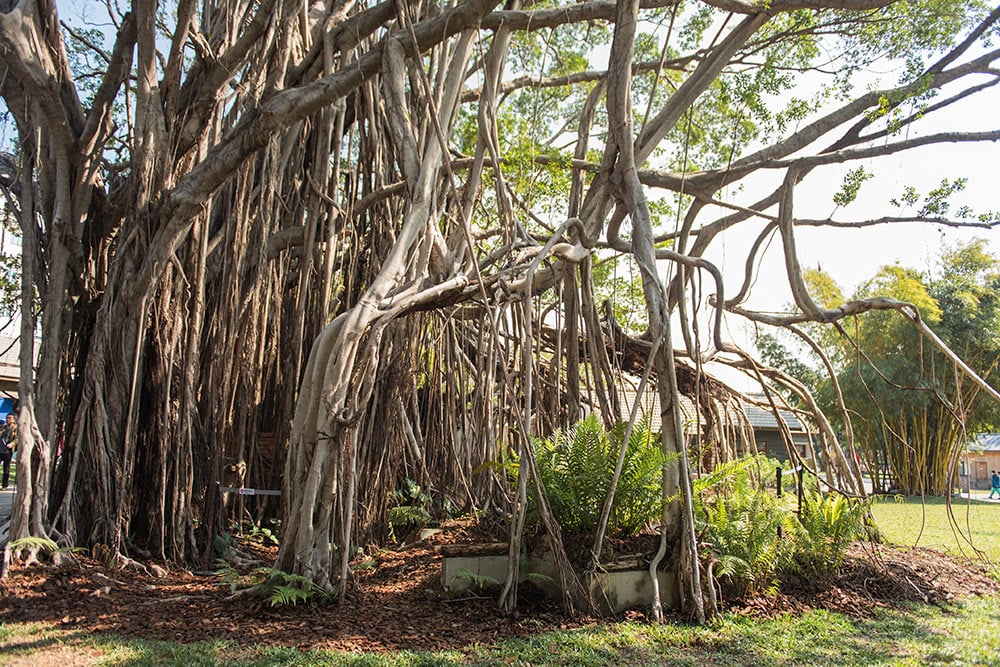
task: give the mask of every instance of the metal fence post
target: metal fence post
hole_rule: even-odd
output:
[[[780,465],[776,467],[776,494],[778,498],[782,498],[782,469]],[[782,529],[781,525],[777,525],[777,536],[780,540],[782,537]]]

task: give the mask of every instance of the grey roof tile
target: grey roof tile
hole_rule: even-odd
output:
[[[750,425],[756,428],[761,428],[778,429],[779,427],[777,420],[772,410],[756,406],[748,403],[744,403],[744,409],[747,415]],[[805,430],[800,420],[791,411],[779,409],[779,414],[791,432],[802,432]]]
[[[973,438],[968,447],[970,450],[981,451],[1000,451],[1000,433],[986,433],[979,434]]]

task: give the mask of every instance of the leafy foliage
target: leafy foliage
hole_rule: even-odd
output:
[[[228,560],[218,558],[215,562],[215,574],[221,583],[229,587],[231,592],[234,592],[242,587],[248,586],[247,576],[234,567]]]
[[[418,483],[411,479],[407,479],[405,489],[394,490],[390,495],[398,504],[388,510],[388,520],[391,534],[395,540],[397,530],[418,526],[425,526],[433,519],[429,510],[431,499]]]
[[[643,291],[641,276],[633,258],[629,256],[614,256],[598,260],[595,254],[591,272],[596,297],[598,301],[609,304],[616,321],[625,330],[631,333],[638,333],[644,330],[648,325],[644,310]],[[666,209],[663,203],[650,200],[651,212],[658,210],[665,213]]]
[[[862,166],[848,172],[845,176],[840,190],[834,194],[833,199],[834,203],[838,206],[846,206],[855,201],[864,182],[873,178],[875,174],[867,170]]]
[[[276,532],[266,527],[257,524],[253,524],[247,536],[250,540],[258,542],[265,545],[271,545],[278,546],[280,542]],[[276,519],[271,519],[271,523],[276,526],[280,522]]]
[[[299,602],[304,602],[314,598],[324,600],[328,598],[329,594],[310,580],[303,576],[289,573],[273,568],[263,568],[267,576],[263,586],[264,596],[268,597],[271,606],[293,606]]]
[[[0,202],[0,318],[12,318],[21,311],[21,260],[19,244],[20,229],[18,220],[10,209],[9,204],[5,200]]]
[[[48,552],[52,553],[61,551],[59,545],[51,539],[29,536],[8,543],[9,550],[14,551],[28,549],[44,552]]]
[[[759,455],[736,460],[722,465],[695,484],[696,495],[699,499],[697,509],[704,550],[716,560],[715,574],[733,592],[739,596],[763,592],[777,592],[778,574],[792,563],[794,543],[781,537],[793,529],[792,516],[784,504],[764,487],[753,473],[767,463],[767,458]]]
[[[463,567],[456,574],[456,579],[460,578],[468,580],[472,588],[480,592],[490,589],[494,589],[500,587],[500,582],[495,578],[488,575],[483,575]]]
[[[947,493],[948,463],[953,448],[962,446],[968,433],[992,430],[1000,423],[1000,408],[972,383],[957,381],[949,362],[920,336],[910,323],[893,311],[873,311],[844,324],[843,335],[829,327],[806,325],[834,364],[866,467],[873,473],[877,489],[886,490],[897,483],[905,492]],[[851,298],[888,297],[916,305],[922,319],[958,354],[989,382],[995,382],[1000,354],[1000,261],[990,253],[984,238],[943,248],[934,274],[896,265],[886,266],[857,289]],[[839,418],[832,382],[808,371],[809,365],[789,363],[787,351],[775,340],[763,338],[758,343],[767,358],[818,389],[819,400],[836,422]],[[924,198],[911,188],[903,195],[903,205],[923,208],[921,214],[942,214],[948,210],[950,197],[961,189],[962,181],[946,182]],[[811,294],[824,307],[837,307],[846,300],[840,289],[821,269],[804,274]],[[955,419],[960,411],[964,421]]]
[[[825,496],[814,492],[807,495],[799,516],[799,529],[796,536],[797,543],[793,560],[794,568],[804,574],[821,577],[842,566],[845,550],[850,543],[866,534],[873,499],[851,499],[834,492]]]
[[[536,439],[535,450],[540,475],[553,513],[562,528],[571,533],[585,534],[596,532],[604,500],[609,492],[626,425],[620,424],[608,434],[595,416],[591,415],[580,421],[569,430],[557,433],[553,439]],[[664,459],[645,418],[635,424],[625,450],[625,460],[617,487],[608,526],[609,533],[634,534],[661,514],[660,476]]]
[[[217,560],[216,565],[216,575],[224,585],[229,586],[232,592],[247,588],[253,588],[255,593],[268,600],[271,606],[291,606],[314,599],[324,601],[332,597],[329,593],[302,575],[293,574],[271,567],[261,567],[244,574],[226,560]]]
[[[235,553],[236,540],[234,536],[228,532],[214,536],[213,543],[213,549],[214,557],[219,561],[228,562]]]
[[[859,538],[867,535],[871,501],[850,499],[835,493],[825,496],[815,490],[815,479],[806,478],[805,501],[798,519],[788,500],[778,497],[762,482],[767,476],[761,471],[774,469],[774,463],[761,455],[725,463],[695,482],[696,506],[704,551],[716,561],[714,575],[736,596],[777,592],[780,578],[785,575],[806,575],[812,578],[825,578],[842,564],[847,545]]]

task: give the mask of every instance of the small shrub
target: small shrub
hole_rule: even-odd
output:
[[[867,520],[872,501],[851,499],[835,493],[824,496],[819,492],[816,478],[810,475],[804,478],[805,495],[801,513],[798,519],[790,504],[792,495],[780,500],[765,485],[770,476],[757,471],[774,470],[774,463],[761,456],[744,458],[724,464],[695,482],[696,508],[703,551],[715,558],[715,576],[736,596],[777,592],[779,578],[796,577],[822,583],[842,564],[848,545],[868,532]]]
[[[778,587],[778,574],[789,565],[794,551],[793,541],[779,537],[779,531],[786,536],[793,527],[793,516],[783,502],[770,493],[754,474],[757,470],[774,468],[765,465],[765,457],[750,457],[724,464],[695,484],[697,514],[703,550],[716,560],[714,574],[730,593],[740,596],[764,592],[775,593]]]
[[[397,531],[417,527],[425,526],[431,522],[433,518],[429,510],[431,499],[429,495],[425,493],[419,484],[413,480],[406,479],[406,489],[398,489],[390,493],[390,497],[397,503],[394,507],[389,508],[387,516],[389,525],[390,536],[397,541]]]
[[[596,532],[604,502],[610,489],[625,428],[623,423],[608,433],[595,416],[591,415],[580,421],[567,431],[561,431],[550,439],[535,440],[535,452],[539,472],[553,515],[566,533],[589,534]],[[607,531],[613,534],[634,534],[660,515],[662,507],[660,485],[663,456],[646,421],[642,419],[634,425],[626,450],[624,463],[616,491]],[[532,491],[532,505],[538,503]]]
[[[855,540],[867,534],[867,519],[870,514],[872,499],[851,499],[837,493],[824,496],[817,492],[810,492],[805,498],[799,518],[799,528],[796,535],[796,548],[792,565],[792,571],[823,579],[827,577],[842,565],[847,546]]]
[[[256,542],[265,546],[278,546],[280,543],[277,533],[278,527],[280,520],[276,519],[270,519],[270,523],[274,526],[274,530],[253,522],[251,522],[247,537],[250,541]]]

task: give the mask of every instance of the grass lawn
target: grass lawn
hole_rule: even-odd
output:
[[[217,641],[186,645],[94,635],[80,629],[53,625],[0,624],[0,665],[108,665],[112,666],[195,665],[259,666],[270,665],[396,666],[609,665],[773,666],[798,665],[992,665],[1000,662],[1000,596],[994,595],[947,605],[917,605],[904,609],[877,610],[874,619],[857,619],[821,609],[769,619],[729,614],[706,628],[674,623],[662,626],[629,622],[540,634],[531,638],[467,646],[439,652],[398,651],[384,654],[335,652]],[[920,498],[877,499],[873,509],[879,528],[887,540],[900,545],[917,545],[959,554],[959,542],[948,521],[944,498]],[[995,561],[1000,561],[1000,503],[955,498],[952,509],[964,530],[971,531],[973,542]]]
[[[874,504],[873,511],[879,531],[890,543],[906,546],[920,546],[952,554],[964,554],[975,557],[968,540],[978,549],[984,552],[993,563],[1000,563],[1000,504],[983,500],[960,498],[952,498],[952,510],[959,526],[954,530],[948,519],[945,498],[941,497],[926,497],[922,504],[920,498],[899,496],[895,498],[880,498]]]
[[[94,636],[78,630],[14,624],[0,626],[0,664],[13,665],[267,665],[404,666],[419,665],[764,665],[994,665],[1000,650],[1000,597],[974,599],[946,607],[923,606],[885,612],[870,620],[857,620],[823,610],[769,620],[729,615],[710,627],[625,623],[544,634],[527,639],[458,648],[441,653],[397,652],[382,654],[358,654],[317,651],[302,652],[293,648],[245,646],[222,641],[185,645]]]

